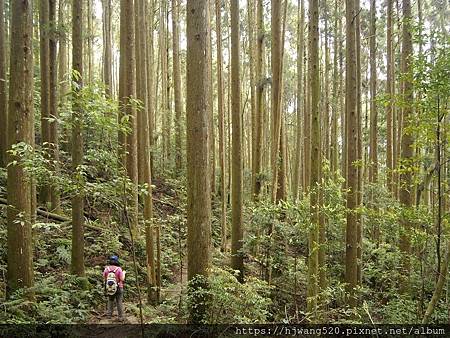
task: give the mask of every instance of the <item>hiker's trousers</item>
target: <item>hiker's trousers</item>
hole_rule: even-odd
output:
[[[108,296],[107,311],[108,315],[111,317],[114,311],[114,306],[116,302],[117,305],[118,315],[120,318],[123,317],[123,288],[119,287],[118,286],[116,294],[111,296]]]

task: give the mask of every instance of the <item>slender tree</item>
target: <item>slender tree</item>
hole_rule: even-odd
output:
[[[8,138],[8,149],[18,144],[23,144],[27,146],[29,151],[33,151],[34,128],[33,89],[33,68],[32,13],[33,1],[12,1],[11,32],[10,75],[8,125],[9,129]],[[9,155],[8,162],[12,164],[8,166],[7,195],[7,290],[10,295],[19,288],[29,288],[33,286],[33,245],[32,232],[33,212],[32,181],[29,173],[25,168],[18,157],[14,155]]]
[[[66,30],[67,21],[65,17],[65,13],[67,12],[67,2],[64,0],[59,0],[58,17],[58,44],[59,48],[58,57],[58,80],[59,86],[58,90],[59,100],[59,104],[65,103],[69,90],[68,67],[68,58],[67,43],[68,45]]]
[[[208,27],[206,13],[207,0],[187,0],[187,83],[192,84],[187,86],[186,107],[187,121],[187,222],[188,276],[193,292],[193,301],[190,308],[190,323],[200,323],[205,318],[207,311],[204,293],[194,292],[207,287],[206,277],[208,276],[210,264],[211,234],[211,204],[209,154],[208,116],[210,108],[207,101],[208,79],[208,64],[205,56],[207,52]]]
[[[0,125],[3,126],[4,130],[8,130],[7,121],[8,123],[8,115],[6,75],[6,45],[5,43],[6,37],[5,33],[4,0],[0,0]],[[6,167],[7,163],[7,153],[6,153],[8,142],[8,136],[7,132],[2,132],[0,135],[0,167]]]
[[[280,160],[280,145],[281,123],[282,122],[280,105],[281,89],[281,6],[281,1],[275,0],[271,0],[271,31],[272,37],[271,56],[272,78],[271,106],[272,114],[272,132],[271,159],[272,181],[272,200],[275,202],[278,188],[278,175]]]
[[[264,22],[264,9],[262,0],[258,0],[257,7],[257,26],[258,36],[257,40],[256,73],[257,84],[256,89],[256,102],[255,125],[256,123],[255,134],[254,168],[253,185],[253,196],[256,200],[259,197],[261,190],[262,153],[263,141],[264,109],[264,91],[265,87],[264,60],[265,51],[264,44],[265,39]]]
[[[40,81],[41,85],[40,92],[41,131],[42,147],[49,156],[50,152],[50,103],[50,81],[49,58],[49,0],[39,1],[39,23],[40,45],[40,73],[41,77]],[[41,187],[39,196],[42,203],[46,204],[51,202],[51,190],[49,185],[46,184]]]
[[[376,5],[375,0],[371,0],[370,13],[370,62],[370,102],[370,155],[369,178],[372,183],[377,181],[378,171],[378,155],[377,151],[378,137],[378,132],[376,98],[377,75],[376,62]]]
[[[102,0],[102,4],[103,12],[102,14],[103,18],[103,78],[105,85],[105,90],[107,95],[111,97],[112,91],[112,38],[111,15],[111,0]]]
[[[120,58],[121,66],[120,80],[122,88],[122,95],[120,99],[121,108],[123,116],[127,117],[130,129],[125,139],[126,145],[124,150],[126,155],[122,155],[126,160],[126,173],[132,184],[131,190],[129,194],[129,210],[128,214],[131,228],[133,233],[137,235],[138,211],[138,193],[137,189],[138,177],[137,137],[137,115],[134,101],[136,93],[136,88],[135,65],[136,61],[134,27],[135,23],[134,10],[134,0],[121,0],[120,15],[126,17],[120,23],[124,25],[121,27],[122,41],[120,50],[121,56]]]
[[[179,0],[172,0],[172,21],[173,43],[173,72],[174,92],[175,114],[175,124],[176,128],[175,139],[176,137],[175,143],[176,147],[175,155],[175,159],[176,171],[180,172],[182,168],[182,147],[181,143],[182,133],[182,127],[181,125],[182,121],[181,116],[182,112],[181,81],[180,61],[179,32],[179,6],[180,8]]]
[[[232,268],[239,271],[238,279],[242,282],[244,277],[243,255],[242,251],[243,231],[242,206],[242,135],[242,126],[240,98],[240,66],[239,7],[238,1],[232,1],[231,4],[231,87],[232,111],[232,171],[232,223],[231,252],[232,258],[231,262]]]
[[[298,0],[298,11],[297,16],[298,20],[297,31],[297,108],[296,144],[295,151],[293,189],[293,195],[294,199],[298,199],[299,187],[302,183],[301,181],[302,155],[302,137],[303,139],[302,127],[303,111],[302,113],[303,103],[303,65],[304,43],[304,0]]]
[[[52,161],[51,168],[54,173],[58,174],[60,170],[59,156],[58,127],[59,114],[58,109],[58,90],[57,47],[56,24],[56,0],[49,0],[49,115],[50,119],[49,124],[50,157]],[[58,210],[60,206],[60,195],[58,186],[52,185],[50,189],[51,193],[51,210]]]
[[[307,306],[308,312],[315,313],[317,305],[318,290],[319,284],[319,229],[320,225],[319,212],[319,196],[318,183],[320,183],[321,149],[320,110],[319,101],[320,103],[319,66],[319,4],[318,0],[311,0],[309,10],[309,44],[310,48],[309,53],[309,81],[311,109],[311,157],[310,161],[311,165],[311,172],[309,185],[310,193],[310,202],[311,228],[308,241],[309,252],[308,261],[308,273]]]
[[[413,158],[413,149],[414,139],[412,134],[407,129],[413,117],[413,86],[412,81],[407,75],[411,69],[412,63],[411,59],[413,51],[411,25],[412,16],[411,11],[411,4],[410,0],[403,0],[403,19],[402,42],[402,52],[401,56],[402,66],[402,71],[404,75],[404,79],[402,84],[403,94],[405,104],[403,108],[403,125],[402,129],[403,131],[401,149],[401,167],[406,169],[406,167],[411,165]],[[403,253],[401,266],[403,279],[400,286],[402,292],[406,292],[409,287],[411,245],[411,222],[406,216],[402,221],[403,230],[400,236],[400,249]],[[411,208],[413,205],[414,190],[412,184],[412,172],[409,170],[401,170],[400,179],[399,202],[406,208]]]
[[[83,162],[83,111],[80,99],[80,92],[83,85],[83,11],[83,1],[75,1],[72,5],[72,51],[73,93],[72,134],[72,168],[74,173],[78,172]],[[85,276],[84,251],[84,195],[81,186],[72,198],[72,254],[71,267],[72,273],[81,276]]]
[[[358,170],[356,162],[358,154],[357,143],[358,134],[357,131],[357,98],[356,45],[356,24],[355,15],[357,15],[355,8],[355,0],[346,0],[346,81],[345,85],[346,95],[345,105],[346,113],[346,137],[347,157],[346,161],[347,181],[347,209],[346,242],[346,260],[345,279],[347,284],[348,302],[349,306],[355,306],[356,302],[355,289],[357,285],[357,221],[356,210],[357,206]]]
[[[219,151],[220,173],[220,184],[221,206],[221,247],[222,251],[227,251],[227,228],[226,217],[227,205],[226,201],[227,197],[226,181],[225,152],[225,120],[224,103],[223,72],[222,41],[222,28],[221,5],[221,0],[216,0],[215,3],[216,28],[217,52],[217,96],[219,128]]]
[[[393,24],[392,20],[393,10],[393,0],[387,0],[387,12],[386,49],[387,50],[386,57],[387,70],[386,71],[386,93],[388,100],[386,107],[386,148],[386,157],[387,179],[387,185],[390,191],[393,192],[393,171],[394,167],[393,156],[394,147],[393,142],[394,135],[393,128],[393,120],[394,110],[392,100],[393,102],[393,88],[394,90],[393,72],[394,64],[392,35],[393,37]]]

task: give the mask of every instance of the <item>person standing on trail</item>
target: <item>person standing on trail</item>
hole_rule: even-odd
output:
[[[108,263],[104,270],[103,275],[105,287],[105,293],[108,297],[107,306],[107,316],[111,318],[114,311],[114,303],[118,304],[117,305],[118,315],[119,321],[124,321],[123,312],[123,290],[125,277],[125,273],[120,266],[119,257],[115,255],[111,255],[108,260]]]

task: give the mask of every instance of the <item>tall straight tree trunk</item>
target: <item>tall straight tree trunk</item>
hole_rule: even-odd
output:
[[[209,155],[208,126],[209,103],[207,98],[208,90],[208,63],[205,57],[207,50],[208,31],[206,12],[207,0],[187,0],[187,83],[192,85],[187,86],[186,106],[187,120],[187,221],[188,278],[193,288],[193,299],[190,308],[189,323],[200,323],[205,319],[208,312],[204,294],[198,293],[201,289],[207,287],[207,277],[210,266],[211,256],[211,204]]]
[[[255,121],[256,127],[255,134],[256,132],[255,143],[254,161],[255,169],[254,167],[253,186],[253,195],[254,199],[258,199],[261,193],[262,152],[263,143],[264,107],[264,91],[265,87],[264,68],[264,57],[265,53],[264,42],[265,41],[263,4],[262,0],[258,0],[257,7],[257,24],[258,36],[257,49],[256,72],[257,83],[256,94],[256,112]]]
[[[281,1],[277,0],[271,0],[271,31],[272,37],[271,56],[272,78],[271,94],[272,128],[271,162],[272,178],[272,201],[276,201],[278,185],[278,173],[280,161],[279,151],[280,147],[281,121],[280,96],[281,98],[281,14]]]
[[[239,5],[238,1],[231,1],[231,78],[232,120],[232,218],[231,255],[231,265],[234,270],[239,270],[238,280],[243,282],[244,276],[243,253],[241,252],[243,243],[242,196],[242,128],[240,96],[240,44],[239,27],[240,23],[239,18]]]
[[[282,32],[281,34],[280,51],[279,83],[278,107],[280,123],[279,148],[279,163],[278,167],[276,195],[275,201],[278,203],[280,201],[285,201],[287,198],[287,156],[286,133],[285,120],[283,112],[283,108],[284,102],[283,98],[284,92],[283,73],[284,65],[284,46],[286,27],[287,9],[288,1],[285,1],[283,7]]]
[[[77,177],[76,173],[83,162],[83,123],[84,115],[81,102],[80,91],[83,84],[83,43],[83,1],[75,1],[72,5],[72,50],[73,90],[72,105],[73,109],[72,118],[72,168],[74,177]],[[72,273],[81,276],[85,276],[84,251],[84,195],[82,189],[78,189],[76,194],[72,198],[72,245],[71,268]],[[81,185],[83,182],[76,182]]]
[[[60,170],[59,155],[59,148],[58,139],[59,133],[58,129],[59,127],[58,122],[59,118],[58,105],[58,97],[57,92],[58,88],[57,59],[57,47],[56,24],[56,0],[49,0],[49,115],[52,120],[49,123],[50,156],[52,161],[51,168],[55,175],[58,175]],[[51,210],[58,210],[60,207],[60,198],[59,187],[52,185],[50,189],[51,193]]]
[[[378,155],[377,151],[378,139],[378,132],[376,98],[377,71],[376,66],[376,5],[375,0],[371,0],[370,13],[370,39],[369,37],[370,45],[370,155],[369,178],[370,182],[374,183],[377,181],[378,173]]]
[[[256,150],[256,127],[257,129],[256,120],[256,99],[255,62],[256,51],[255,30],[255,0],[247,0],[248,33],[248,37],[249,71],[250,97],[251,121],[251,162],[252,178],[256,179],[256,158],[255,154]]]
[[[360,164],[355,166],[357,166],[357,204],[358,208],[362,204],[363,164],[362,132],[362,95],[361,86],[362,88],[361,79],[361,45],[360,0],[355,0],[356,24],[356,68],[357,90],[357,160]],[[360,284],[362,280],[362,226],[363,228],[362,220],[362,216],[360,212],[356,212],[357,222],[357,260],[358,264],[357,268],[358,282]]]
[[[41,0],[39,3],[39,24],[40,46],[40,64],[41,86],[41,99],[40,103],[41,119],[41,141],[43,150],[49,155],[51,151],[50,148],[50,111],[49,98],[50,94],[49,73],[49,0]],[[41,187],[39,196],[42,203],[46,205],[51,202],[51,190],[49,185],[46,184]]]
[[[112,96],[112,40],[111,17],[111,0],[102,0],[103,8],[103,79],[104,81],[106,94],[110,97]]]
[[[179,9],[180,5],[179,0],[172,0],[172,21],[173,43],[173,73],[174,91],[175,113],[175,125],[176,129],[175,138],[176,138],[175,143],[176,147],[175,154],[175,162],[177,174],[179,174],[182,168],[182,147],[181,143],[182,131],[182,118],[181,116],[182,112],[181,81],[179,41]]]
[[[357,274],[357,247],[358,243],[357,234],[357,217],[356,212],[357,204],[358,182],[358,169],[355,162],[358,157],[358,149],[357,145],[358,139],[357,88],[357,75],[356,64],[357,60],[356,49],[356,24],[355,15],[357,15],[355,8],[355,0],[346,0],[346,103],[346,121],[347,169],[347,209],[346,242],[346,259],[345,280],[347,284],[348,302],[349,306],[354,307],[356,304],[356,287],[358,283]]]
[[[216,184],[215,171],[216,167],[215,152],[215,141],[214,118],[214,85],[213,81],[212,52],[212,30],[211,26],[212,16],[211,12],[212,12],[211,6],[212,0],[208,0],[207,13],[208,30],[210,31],[208,42],[208,51],[207,55],[208,61],[208,72],[209,82],[208,97],[210,101],[209,106],[211,107],[209,121],[209,125],[210,133],[209,141],[210,151],[209,149],[210,157],[210,171],[211,179],[210,177],[211,191],[212,195],[215,195],[216,189]]]
[[[8,148],[11,149],[15,145],[22,142],[26,144],[33,150],[34,131],[33,80],[33,44],[32,1],[12,1],[11,31],[10,77],[8,127]],[[12,164],[8,166],[7,195],[7,291],[9,295],[21,288],[28,288],[33,287],[33,250],[32,225],[34,212],[32,179],[20,162],[20,158],[9,154],[8,162]],[[30,296],[32,298],[32,291],[28,291]]]
[[[405,105],[403,109],[403,124],[402,129],[405,133],[402,135],[401,154],[401,159],[402,169],[407,169],[403,166],[411,165],[413,158],[413,148],[414,140],[411,131],[406,131],[413,117],[413,86],[412,82],[409,78],[405,77],[402,84],[403,94]],[[411,59],[413,51],[411,25],[412,17],[410,0],[403,0],[403,20],[402,43],[402,73],[406,75],[411,71]],[[403,254],[401,265],[403,279],[401,280],[400,287],[400,292],[406,292],[409,287],[409,278],[411,267],[410,259],[411,251],[411,221],[408,219],[402,219],[403,230],[400,237],[400,249]],[[413,179],[411,170],[402,170],[400,176],[399,202],[406,208],[411,208],[413,205]]]
[[[303,136],[302,129],[302,120],[304,111],[302,111],[304,98],[303,97],[303,66],[304,44],[304,0],[298,0],[298,11],[297,18],[298,22],[297,31],[297,111],[296,140],[295,157],[294,164],[293,195],[295,201],[298,197],[300,185],[302,184],[301,180],[302,156],[302,140]]]
[[[91,84],[93,80],[93,37],[94,33],[93,30],[93,0],[87,0],[87,49],[88,71],[88,77],[87,79],[89,84]]]
[[[121,27],[121,34],[124,34],[120,51],[121,54],[120,61],[123,66],[120,76],[121,85],[123,89],[121,98],[120,98],[122,114],[128,118],[130,130],[125,138],[126,144],[126,154],[124,157],[126,160],[126,173],[132,184],[131,191],[128,196],[129,210],[128,214],[132,233],[137,235],[138,215],[138,192],[137,188],[138,180],[137,138],[137,114],[133,103],[136,93],[135,60],[134,11],[134,0],[121,0],[120,16],[125,16],[123,23],[124,27]]]
[[[311,151],[310,156],[311,169],[309,186],[310,194],[310,217],[311,227],[308,240],[309,253],[308,260],[308,267],[307,310],[312,313],[316,320],[317,302],[319,282],[319,230],[320,226],[319,211],[319,197],[318,184],[320,183],[321,151],[320,109],[319,60],[319,5],[318,0],[310,0],[308,33],[310,50],[309,51],[309,65],[308,69],[310,74],[309,78],[311,119]]]
[[[340,76],[338,66],[338,22],[340,18],[338,20],[338,0],[335,0],[334,17],[333,40],[333,76],[332,99],[332,114],[331,121],[330,160],[330,165],[331,171],[334,175],[338,169],[338,160],[339,156],[338,143],[338,104],[339,98],[338,94],[339,76]]]
[[[167,11],[166,7],[167,5],[167,1],[160,1],[159,41],[159,50],[161,66],[161,95],[160,99],[162,130],[162,157],[161,155],[163,169],[164,169],[167,161],[169,149],[168,148],[169,140],[168,133],[169,135],[168,124],[169,118],[166,116],[170,113],[166,110],[168,101],[167,96],[167,77],[168,73],[167,56],[166,20],[167,16]]]
[[[8,132],[7,134],[8,126],[7,124],[8,120],[7,90],[6,69],[6,41],[5,22],[4,11],[5,7],[4,0],[0,0],[0,125],[3,126],[4,131],[0,135],[0,167],[5,168],[7,164],[7,152],[6,154],[8,143]]]
[[[146,246],[148,294],[148,300],[152,303],[158,302],[159,293],[155,290],[156,282],[156,275],[154,251],[153,207],[152,198],[152,185],[149,148],[150,138],[149,139],[148,100],[147,80],[146,37],[145,6],[144,4],[145,0],[135,0],[136,20],[136,28],[135,32],[136,36],[136,89],[137,99],[143,103],[142,109],[138,110],[138,153],[140,177],[143,184],[146,184],[146,190],[143,198]]]
[[[150,158],[150,162],[151,172],[154,177],[154,163],[153,158],[154,136],[154,132],[156,125],[154,121],[155,115],[154,108],[155,110],[155,92],[157,81],[154,76],[154,14],[155,0],[150,0],[148,7],[148,12],[147,17],[148,21],[147,30],[148,28],[147,56],[148,61],[147,68],[148,98],[148,106],[149,136]]]
[[[59,86],[58,90],[59,98],[59,104],[62,105],[67,99],[67,95],[69,92],[68,62],[67,40],[66,25],[65,13],[67,12],[67,3],[63,0],[59,0],[58,17],[58,34],[59,38],[58,67],[58,78]]]
[[[221,206],[221,249],[224,253],[227,249],[227,234],[226,211],[227,205],[226,201],[227,197],[226,181],[225,152],[225,134],[224,125],[225,121],[224,102],[223,74],[222,39],[222,33],[221,0],[215,0],[216,33],[217,47],[217,93],[219,129],[219,151],[220,173],[220,184]]]
[[[386,75],[386,95],[388,99],[386,107],[386,140],[387,144],[386,155],[387,183],[387,187],[393,193],[393,177],[394,161],[393,157],[394,147],[393,140],[394,136],[393,129],[393,117],[394,113],[393,100],[393,91],[394,87],[393,70],[394,66],[392,37],[393,33],[393,24],[392,20],[393,10],[393,0],[387,0],[387,26],[386,37],[387,41],[386,50],[387,50],[386,59],[387,68]]]
[[[324,88],[323,109],[323,129],[322,141],[323,139],[322,151],[326,159],[330,161],[330,149],[331,151],[330,142],[330,106],[329,83],[330,62],[329,47],[329,28],[328,23],[329,21],[328,6],[325,0],[323,4],[324,10],[324,15],[323,13],[324,23],[324,59],[323,84]]]

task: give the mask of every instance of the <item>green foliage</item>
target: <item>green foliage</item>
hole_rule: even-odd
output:
[[[204,321],[211,324],[226,323],[262,323],[267,321],[268,316],[270,316],[269,307],[271,303],[270,294],[271,289],[265,282],[253,277],[248,278],[244,284],[239,283],[234,273],[215,267],[211,271],[211,275],[208,280],[208,287],[203,289],[196,289],[188,288],[188,292],[187,305],[198,307],[206,304],[193,303],[192,299],[206,299],[207,316]]]

